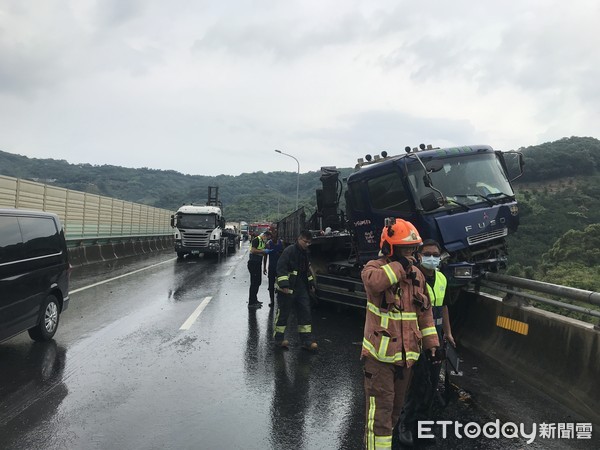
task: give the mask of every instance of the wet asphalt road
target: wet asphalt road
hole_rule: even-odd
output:
[[[63,316],[54,342],[34,344],[25,333],[0,345],[0,449],[361,449],[362,445],[364,407],[361,365],[359,357],[364,315],[359,311],[323,306],[313,312],[313,326],[320,349],[316,355],[303,351],[293,333],[289,352],[271,348],[273,311],[269,309],[265,277],[258,296],[266,305],[257,311],[248,311],[246,304],[248,292],[247,245],[224,261],[196,258],[178,262],[167,252],[75,269],[72,277],[70,306]],[[452,377],[451,403],[446,408],[436,407],[436,418],[483,424],[496,419],[513,421],[580,422],[586,421],[469,353],[462,353],[464,377]],[[560,440],[537,440],[528,447],[523,439],[442,439],[439,435],[418,445],[422,448],[599,448],[599,442],[594,433],[592,441]],[[205,306],[195,321],[189,318],[201,305]]]

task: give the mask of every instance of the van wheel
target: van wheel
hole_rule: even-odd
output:
[[[36,341],[47,341],[51,339],[56,332],[59,323],[60,309],[58,301],[56,297],[50,294],[46,299],[43,305],[43,314],[38,325],[28,330],[29,336]]]

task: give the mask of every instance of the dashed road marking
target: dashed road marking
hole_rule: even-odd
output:
[[[213,296],[209,296],[204,298],[200,304],[188,318],[183,324],[180,328],[180,330],[187,330],[191,327],[211,300]]]

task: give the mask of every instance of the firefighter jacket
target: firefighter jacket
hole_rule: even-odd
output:
[[[284,249],[277,263],[276,289],[279,290],[286,288],[290,289],[290,294],[292,294],[295,287],[300,283],[305,283],[307,288],[314,287],[314,280],[309,261],[308,252],[302,249],[298,244],[288,246]],[[301,280],[300,277],[307,277]]]
[[[427,291],[425,279],[422,273],[411,265],[406,272],[401,263],[384,258],[369,261],[363,269],[361,275],[367,296],[367,308],[361,356],[370,357],[382,362],[409,367],[418,360],[422,345],[426,350],[440,345],[433,319],[430,300]]]

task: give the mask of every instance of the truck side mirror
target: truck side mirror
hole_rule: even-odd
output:
[[[507,176],[511,182],[517,179],[523,175],[524,171],[524,167],[525,163],[523,155],[520,151],[508,151],[506,152],[500,152],[500,154],[504,160],[504,163],[507,168]],[[517,170],[516,165],[518,165],[518,173],[514,174]],[[507,158],[508,155],[511,158]]]
[[[515,179],[519,177],[523,175],[524,170],[524,166],[525,164],[523,155],[520,151],[518,154],[518,159],[520,172],[518,176]],[[513,181],[514,179],[513,180],[510,181]]]
[[[175,227],[175,222],[174,215],[171,215],[170,218],[170,225],[171,227]]]
[[[435,192],[432,192],[425,195],[420,198],[420,202],[422,207],[425,212],[429,212],[439,208],[444,205],[444,198]]]

